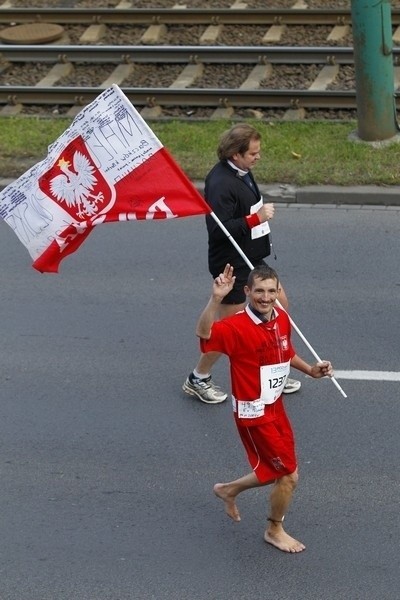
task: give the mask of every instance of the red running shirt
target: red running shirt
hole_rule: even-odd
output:
[[[272,421],[283,411],[282,396],[280,395],[276,402],[264,406],[261,414],[254,418],[239,418],[240,411],[239,402],[254,401],[261,398],[261,367],[268,365],[274,365],[288,362],[296,354],[291,342],[291,327],[289,317],[283,309],[275,308],[273,318],[268,322],[261,321],[247,306],[244,310],[213,324],[210,340],[201,340],[200,344],[202,352],[218,351],[229,356],[230,364],[232,392],[237,423],[246,427]]]

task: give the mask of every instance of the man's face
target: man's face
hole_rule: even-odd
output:
[[[256,277],[253,285],[250,289],[247,285],[244,289],[248,300],[252,307],[260,313],[269,317],[271,316],[279,291],[278,282],[274,279],[261,279]]]
[[[232,157],[232,161],[240,170],[246,171],[253,168],[256,163],[260,158],[260,152],[261,144],[260,140],[251,140],[249,145],[249,149],[243,154],[236,153]]]

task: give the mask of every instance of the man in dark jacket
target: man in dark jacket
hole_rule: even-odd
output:
[[[219,161],[211,170],[205,179],[205,197],[209,205],[252,264],[256,266],[264,264],[264,259],[271,254],[270,230],[268,222],[274,215],[274,204],[264,202],[251,170],[260,158],[261,134],[249,124],[242,123],[235,125],[222,135],[217,151]],[[211,216],[207,214],[206,219],[208,234],[208,259],[209,271],[214,279],[222,272],[227,262],[234,267],[236,278],[232,291],[223,299],[219,312],[220,319],[234,314],[245,307],[246,301],[244,290],[250,270],[248,265],[223,231]],[[196,397],[205,403],[216,404],[224,401],[228,395],[215,385],[211,377],[211,369],[221,354],[214,352],[209,352],[201,355],[199,362],[183,384],[183,390],[188,394]],[[298,390],[301,385],[299,381],[288,379],[283,393],[292,393]],[[282,287],[278,299],[282,306],[287,310],[288,304],[286,295]]]

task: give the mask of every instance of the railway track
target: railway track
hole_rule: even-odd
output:
[[[178,116],[183,117],[233,117],[237,111],[245,109],[258,118],[269,116],[276,109],[283,118],[304,118],[309,110],[322,111],[355,111],[356,101],[352,47],[330,46],[325,47],[273,46],[270,42],[290,25],[329,25],[330,37],[337,43],[350,29],[351,15],[349,10],[337,9],[201,9],[36,9],[5,9],[0,6],[0,23],[52,23],[85,25],[85,31],[78,44],[14,45],[0,44],[0,115],[11,115],[37,109],[46,112],[73,115],[109,85],[116,82],[136,106],[148,117]],[[151,31],[156,40],[162,38],[167,25],[204,25],[198,45],[186,46],[157,45],[149,42],[134,46],[106,44],[108,27],[145,24],[143,38]],[[264,45],[246,46],[211,45],[204,43],[205,33],[209,32],[209,40],[219,42],[219,36],[225,25],[250,28],[256,23],[266,27]],[[395,88],[400,87],[400,48],[395,47],[393,53],[395,69]],[[36,81],[22,85],[26,72],[30,74],[40,67]],[[392,10],[394,27],[400,22],[400,7]],[[86,70],[85,84],[78,84],[78,70]],[[171,79],[166,83],[160,81],[161,75],[171,72]],[[394,39],[400,39],[399,26],[394,31]],[[95,71],[99,76],[87,83]],[[292,73],[296,74],[295,82],[290,79]],[[82,44],[90,38],[92,45]]]

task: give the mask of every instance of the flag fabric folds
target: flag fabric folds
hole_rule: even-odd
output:
[[[182,170],[117,85],[113,85],[104,91],[78,114],[65,132],[49,147],[47,157],[5,188],[0,195],[0,217],[5,220],[28,250],[33,260],[33,267],[42,272],[57,272],[62,259],[76,250],[84,241],[96,225],[108,222],[148,219],[169,219],[210,213],[211,209]]]

